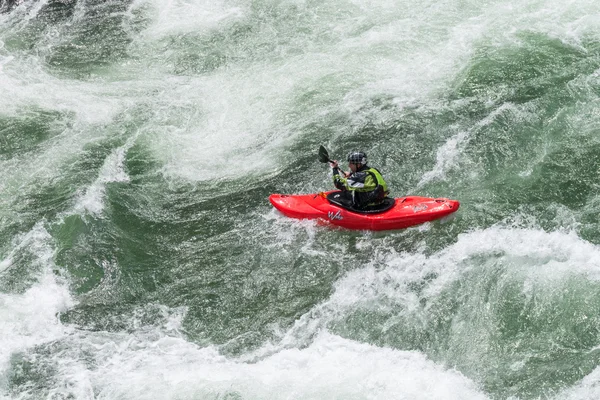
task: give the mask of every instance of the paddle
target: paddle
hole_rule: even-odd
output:
[[[320,145],[318,153],[318,160],[323,163],[333,163],[333,162],[329,157],[328,151],[325,149],[323,145]],[[345,171],[341,170],[340,170],[343,175],[343,176],[347,177],[348,175]]]
[[[328,163],[326,162],[332,163],[333,161],[329,159],[328,151],[321,145],[319,148],[318,157],[319,161],[323,163]]]

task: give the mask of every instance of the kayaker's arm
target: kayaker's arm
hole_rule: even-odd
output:
[[[337,160],[334,160],[330,162],[330,164],[333,170],[334,175],[339,174],[340,171],[342,175],[345,179],[346,178],[351,174],[345,172],[345,171],[339,169],[338,163]]]
[[[331,163],[333,170],[333,181],[334,185],[338,190],[342,190],[343,191],[348,190],[346,179],[347,174],[343,171],[340,171],[339,167],[338,166],[336,161],[335,161]],[[342,173],[342,176],[340,176],[340,172]]]

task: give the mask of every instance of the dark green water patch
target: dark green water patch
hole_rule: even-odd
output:
[[[70,399],[77,398],[81,389],[76,378],[74,379],[66,370],[72,367],[81,368],[86,371],[94,371],[98,354],[98,348],[80,343],[74,344],[72,339],[79,336],[74,335],[66,338],[33,346],[24,351],[15,353],[11,357],[6,376],[7,388],[12,395],[23,399],[52,398]]]
[[[14,26],[9,31],[4,43],[7,50],[14,52],[32,52],[36,51],[36,46],[44,40],[50,29],[61,26],[70,20],[73,16],[76,4],[75,0],[71,1],[49,0],[40,10],[37,14],[36,18],[29,19],[26,25],[20,26],[23,22],[22,18],[10,19]],[[31,2],[28,6],[34,6],[36,2]]]
[[[106,252],[106,247],[105,240],[94,236],[93,225],[99,223],[91,218],[83,218],[79,215],[72,215],[65,218],[62,223],[53,227],[51,233],[58,244],[58,248],[55,255],[55,261],[57,265],[66,266],[71,266],[68,270],[70,281],[76,292],[85,292],[98,285],[101,281],[104,275],[102,265],[103,260],[98,260],[97,255],[104,250]],[[75,252],[81,255],[77,259],[73,259],[69,256]]]
[[[301,228],[289,236],[285,232],[288,228],[273,225],[261,216],[271,208],[266,199],[274,186],[272,181],[250,185],[244,180],[243,191],[218,195],[205,193],[215,188],[199,186],[168,187],[150,176],[136,183],[111,183],[107,187],[103,218],[78,221],[76,217],[53,235],[60,239],[57,263],[71,273],[73,286],[82,302],[61,316],[63,321],[94,330],[121,331],[127,324],[127,315],[148,303],[159,303],[173,308],[184,307],[188,310],[184,323],[184,331],[194,342],[220,344],[225,354],[236,355],[257,347],[273,336],[280,326],[288,326],[330,294],[332,285],[343,271],[359,267],[368,262],[371,253],[362,253],[356,249],[356,232],[338,232],[325,228],[316,230],[314,239]],[[281,247],[279,235],[287,236],[290,244]],[[327,256],[334,250],[339,253],[336,257]]]
[[[600,244],[600,230],[596,227],[600,226],[600,208],[599,199],[597,196],[599,190],[595,190],[593,196],[589,199],[585,206],[581,211],[580,221],[582,225],[579,230],[580,234],[584,239],[596,244]],[[598,189],[598,184],[593,186]]]
[[[12,355],[10,362],[10,367],[7,378],[9,391],[16,397],[21,396],[25,393],[35,393],[39,395],[43,394],[47,396],[50,390],[55,383],[54,376],[57,370],[46,362],[40,363],[35,355],[23,353]]]
[[[85,2],[84,12],[78,16],[77,24],[62,25],[61,40],[53,46],[51,52],[47,57],[47,65],[58,73],[77,78],[87,77],[89,74],[101,72],[101,69],[128,57],[127,49],[132,40],[125,28],[126,14],[130,1],[116,0],[109,1],[96,0]]]
[[[60,174],[49,180],[40,181],[25,190],[16,197],[14,203],[16,209],[22,209],[26,211],[22,223],[25,229],[29,229],[37,222],[43,219],[53,221],[58,214],[66,211],[73,206],[74,199],[80,194],[81,185],[90,184],[98,177],[98,172],[114,148],[122,145],[123,139],[119,137],[110,137],[86,145],[83,152],[74,156],[72,163],[65,165]]]
[[[504,186],[504,192],[507,196],[512,196],[514,192],[521,192],[522,204],[535,204],[539,202],[549,203],[553,202],[561,204],[573,209],[579,209],[585,205],[589,197],[594,192],[594,183],[597,182],[600,165],[598,158],[600,154],[600,144],[591,144],[585,145],[578,144],[573,147],[566,144],[545,156],[544,160],[536,165],[531,175],[527,178],[513,183],[516,187],[511,188],[509,183]]]
[[[505,101],[510,101],[518,104],[545,96],[561,87],[578,76],[591,74],[596,69],[600,61],[597,50],[594,46],[589,46],[592,52],[587,52],[569,45],[557,39],[533,32],[522,32],[518,35],[519,43],[504,47],[481,47],[475,56],[474,61],[469,67],[456,89],[454,98],[486,96],[503,96]]]
[[[39,146],[49,139],[59,134],[66,128],[70,127],[72,116],[60,112],[38,109],[31,109],[27,110],[23,110],[15,116],[0,116],[0,160],[5,159],[9,159],[28,152],[36,150],[40,150]]]
[[[24,26],[15,27],[13,35],[10,31],[5,40],[6,48],[11,51],[29,53],[45,56],[46,65],[56,74],[72,78],[87,78],[92,74],[102,73],[105,68],[128,57],[128,47],[131,42],[130,31],[126,28],[129,22],[127,12],[131,2],[127,0],[62,1],[54,0],[44,5],[36,15],[25,23],[17,21]],[[41,43],[45,43],[44,49],[40,55]]]
[[[249,35],[253,35],[254,27],[248,24],[238,23],[222,30],[217,30],[209,34],[203,34],[191,33],[163,39],[161,43],[160,60],[172,66],[174,74],[200,74],[213,71],[231,62],[237,60],[242,56],[236,52],[247,48],[244,43]]]
[[[600,319],[596,312],[600,304],[597,300],[600,288],[583,278],[573,277],[559,284],[541,288],[536,287],[531,295],[524,295],[522,287],[515,285],[502,292],[496,303],[496,325],[498,332],[496,339],[497,354],[502,362],[499,365],[501,373],[494,380],[488,375],[486,382],[494,392],[498,392],[502,395],[517,395],[527,397],[550,395],[564,387],[571,386],[594,370],[600,361],[600,355],[595,349],[600,338]]]
[[[123,183],[107,184],[104,217],[98,219],[86,218],[86,223],[76,229],[70,229],[65,225],[61,227],[60,253],[59,262],[69,270],[74,272],[84,266],[106,273],[106,264],[118,269],[118,279],[102,284],[105,274],[92,282],[75,279],[74,286],[77,293],[90,293],[87,302],[97,293],[99,302],[134,304],[154,298],[158,289],[172,282],[174,273],[180,265],[189,262],[196,264],[201,263],[204,257],[200,254],[187,260],[186,251],[193,251],[193,244],[199,245],[213,237],[220,237],[234,229],[235,220],[241,220],[245,210],[246,200],[229,199],[225,202],[218,198],[194,200],[194,191],[173,192],[161,184],[146,182],[146,185]],[[111,289],[112,296],[108,298],[103,297],[108,285]],[[90,275],[84,272],[80,273],[83,280]],[[241,210],[236,210],[236,204],[242,204]]]

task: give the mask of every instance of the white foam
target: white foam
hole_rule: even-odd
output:
[[[401,298],[408,293],[397,291],[396,283],[402,286],[409,280],[434,272],[438,274],[433,285],[427,286],[432,296],[475,268],[485,268],[485,265],[470,262],[475,257],[501,257],[506,261],[502,264],[507,268],[512,269],[511,275],[520,279],[560,284],[567,276],[581,276],[594,281],[600,279],[600,248],[579,238],[575,232],[547,232],[537,229],[509,228],[498,225],[487,229],[461,234],[457,242],[438,253],[428,257],[421,254],[397,254],[392,251],[386,254],[383,269],[370,267],[350,273],[340,284],[341,293],[333,296],[340,304],[346,304],[354,292],[363,302],[370,302],[381,296],[387,299]],[[390,281],[396,284],[386,285],[384,281]],[[350,299],[351,305],[356,302]]]
[[[589,374],[582,379],[582,380],[572,387],[563,390],[556,395],[552,397],[552,399],[559,400],[595,400],[600,398],[600,367],[598,367]]]
[[[425,173],[417,185],[417,189],[421,188],[426,184],[435,179],[444,178],[446,173],[454,167],[456,166],[456,159],[462,154],[462,150],[466,141],[469,136],[466,131],[461,131],[447,140],[446,143],[439,148],[436,153],[436,163],[432,170]]]
[[[13,198],[29,188],[45,181],[50,181],[63,173],[63,166],[75,159],[82,152],[86,145],[115,131],[107,128],[117,117],[142,100],[140,93],[153,86],[152,81],[126,81],[112,82],[107,79],[83,81],[57,77],[47,70],[45,64],[47,52],[56,45],[61,44],[61,40],[69,40],[62,36],[47,35],[35,54],[25,54],[17,51],[10,55],[0,57],[0,109],[3,117],[14,118],[17,122],[49,118],[37,114],[54,113],[59,116],[47,127],[50,138],[46,140],[31,152],[24,154],[13,154],[9,160],[0,161],[0,180],[5,191],[2,195],[6,195]],[[6,20],[0,20],[0,44],[5,34],[15,35],[35,18],[40,9],[48,0],[34,2],[32,7],[24,5],[5,16]],[[27,19],[22,13],[29,12]],[[81,8],[77,5],[76,10]]]
[[[228,393],[246,398],[301,399],[342,398],[486,399],[473,382],[456,371],[449,370],[427,359],[423,354],[378,347],[345,339],[327,332],[326,325],[358,309],[383,311],[396,309],[413,310],[418,309],[418,300],[405,284],[433,272],[437,274],[424,290],[427,298],[433,298],[466,273],[486,266],[469,261],[476,257],[504,257],[514,279],[522,279],[524,284],[540,282],[559,285],[569,276],[578,275],[597,280],[600,269],[600,250],[569,232],[545,232],[533,229],[493,227],[461,235],[456,243],[433,255],[398,253],[384,246],[375,246],[373,263],[350,272],[336,284],[335,294],[301,318],[277,346],[268,345],[253,354],[237,359],[226,359],[213,347],[198,347],[179,336],[183,313],[173,313],[164,330],[140,325],[133,334],[112,334],[100,332],[80,332],[65,336],[65,328],[56,323],[55,313],[70,302],[69,294],[49,276],[21,296],[3,296],[2,310],[9,314],[6,336],[10,338],[11,347],[3,349],[2,355],[50,340],[63,340],[67,350],[50,356],[55,358],[58,384],[53,387],[52,393],[87,398],[93,392],[96,398],[177,398],[184,397],[221,398]],[[566,394],[576,399],[579,392],[592,393],[595,378],[590,377]],[[82,352],[93,357],[93,368],[82,362]],[[45,302],[36,301],[40,296],[50,296]]]
[[[12,262],[11,258],[9,257],[8,257],[1,261],[0,262],[0,273],[11,266]]]
[[[473,134],[481,128],[487,126],[494,121],[494,119],[505,111],[514,108],[510,103],[505,103],[493,111],[467,131],[460,131],[448,139],[436,152],[436,163],[432,170],[425,173],[417,185],[418,189],[435,179],[443,179],[448,171],[457,166],[457,159],[463,152],[463,150],[468,143]]]
[[[365,399],[397,398],[424,399],[486,399],[471,381],[456,371],[446,369],[428,360],[421,354],[377,347],[348,340],[322,331],[308,348],[300,349],[287,349],[254,363],[247,363],[225,358],[211,347],[201,348],[174,337],[165,337],[148,342],[140,337],[116,335],[90,334],[80,338],[84,349],[95,357],[96,368],[88,370],[79,363],[75,351],[71,360],[62,360],[62,384],[57,386],[63,394],[76,392],[84,394],[94,392],[99,399],[126,398],[138,399],[195,397],[213,399],[236,395],[246,399],[311,399],[334,398]]]
[[[53,110],[77,115],[83,123],[96,124],[110,121],[121,109],[132,103],[123,93],[118,97],[112,95],[123,90],[122,84],[99,84],[95,82],[84,82],[55,77],[47,72],[43,67],[41,59],[32,57],[26,58],[11,56],[2,65],[2,78],[0,82],[0,92],[4,93],[0,98],[0,107],[4,115],[18,114],[22,110],[35,107],[45,110]]]
[[[30,232],[16,240],[15,252],[25,250],[36,256],[32,263],[36,264],[32,268],[41,270],[35,283],[21,294],[7,293],[0,293],[0,338],[0,371],[5,371],[7,367],[12,354],[61,337],[69,330],[58,322],[58,313],[67,309],[74,304],[65,281],[61,282],[54,273],[55,266],[52,260],[54,250],[50,247],[51,237],[39,223]]]
[[[20,295],[0,293],[0,319],[2,323],[0,329],[2,340],[0,346],[0,369],[5,370],[12,354],[19,351],[62,337],[68,329],[61,325],[56,314],[67,309],[73,304],[69,291],[64,283],[59,283],[51,271],[42,275],[37,283]]]
[[[144,78],[110,84],[94,82],[70,82],[47,75],[35,57],[13,60],[2,70],[5,77],[0,85],[6,105],[0,100],[3,109],[15,111],[25,105],[36,104],[43,108],[74,111],[84,124],[104,122],[138,101],[147,102],[157,114],[139,128],[154,136],[148,142],[165,165],[164,175],[193,181],[212,182],[216,179],[273,172],[281,163],[282,149],[305,135],[307,126],[327,124],[329,120],[342,118],[342,125],[327,126],[334,140],[369,122],[385,122],[395,118],[404,105],[428,102],[447,89],[468,62],[480,41],[492,40],[500,44],[518,40],[518,31],[534,30],[571,41],[592,32],[597,23],[588,19],[589,11],[595,9],[593,2],[584,2],[581,9],[571,4],[553,3],[554,7],[530,2],[525,9],[516,3],[458,5],[452,2],[419,4],[383,1],[324,2],[317,10],[303,2],[283,2],[274,6],[274,16],[283,15],[294,6],[299,19],[290,23],[276,51],[263,53],[264,58],[252,58],[241,49],[232,48],[232,61],[223,67],[199,77],[173,77],[170,71],[164,71],[166,59],[156,64],[156,51],[141,52],[139,67],[129,63],[120,70]],[[140,0],[133,3],[128,13],[135,11],[146,14],[144,30],[134,38],[136,48],[152,49],[165,38],[224,30],[237,23],[256,26],[257,30],[240,40],[250,48],[272,41],[273,32],[257,22],[262,16],[250,5],[242,3],[173,0],[169,1]],[[418,185],[443,177],[455,164],[469,133],[459,132],[438,150],[436,164]],[[372,97],[389,97],[394,106],[383,111],[370,106]],[[332,31],[325,41],[321,27]],[[242,51],[238,61],[235,51]],[[340,15],[340,6],[347,11]]]
[[[147,0],[135,0],[130,8],[132,10],[143,8],[147,9],[149,5],[153,8],[154,17],[151,24],[143,31],[142,35],[148,39],[157,40],[169,35],[174,35],[192,32],[200,33],[219,26],[229,20],[235,20],[241,17],[243,11],[240,7],[231,5],[228,1],[184,0],[171,0],[167,1]]]
[[[161,100],[168,108],[161,107],[156,111],[169,113],[174,104],[189,109],[187,119],[182,126],[164,126],[155,130],[160,130],[160,134],[152,144],[158,157],[164,161],[164,174],[171,177],[180,177],[193,181],[212,181],[219,178],[241,176],[268,169],[275,164],[271,151],[279,144],[278,133],[270,130],[272,115],[271,104],[266,98],[274,100],[289,87],[291,82],[288,78],[266,83],[269,87],[260,84],[266,80],[251,75],[246,77],[234,76],[228,73],[209,78],[198,78],[191,81],[194,91],[190,91],[190,87],[182,87],[165,94]]]
[[[174,77],[159,66],[144,70],[152,62],[141,61],[140,71],[129,65],[135,80],[114,82],[81,82],[55,78],[43,69],[43,59],[13,55],[0,60],[0,109],[9,116],[29,107],[74,114],[74,124],[39,153],[0,164],[1,189],[17,193],[36,180],[60,176],[60,167],[100,133],[89,130],[90,125],[112,123],[114,116],[141,102],[155,113],[141,130],[154,135],[147,141],[164,165],[165,175],[196,181],[271,171],[282,164],[277,159],[288,145],[303,136],[310,125],[329,127],[335,138],[368,121],[383,122],[393,118],[402,105],[427,102],[451,83],[481,41],[494,45],[520,40],[516,34],[525,30],[546,33],[577,47],[582,38],[598,37],[597,1],[564,2],[552,1],[486,3],[426,2],[356,0],[344,3],[329,1],[318,6],[297,0],[298,16],[315,13],[288,43],[261,58],[234,63],[200,77]],[[400,253],[383,243],[372,263],[351,272],[335,284],[335,294],[301,318],[280,343],[266,349],[254,363],[225,359],[212,347],[200,348],[178,337],[146,335],[140,326],[133,335],[79,332],[66,338],[69,328],[61,326],[55,315],[73,302],[65,286],[52,274],[52,249],[40,246],[39,261],[44,267],[38,282],[21,294],[0,294],[0,365],[4,368],[11,354],[54,340],[65,340],[74,353],[55,354],[63,384],[52,389],[54,394],[74,388],[78,398],[128,398],[183,397],[222,398],[228,392],[251,398],[484,398],[471,381],[426,359],[424,355],[361,344],[327,333],[325,327],[358,309],[392,310],[398,306],[409,311],[417,310],[418,300],[405,284],[434,271],[435,277],[424,290],[433,298],[474,268],[486,268],[471,259],[501,256],[514,279],[522,281],[524,293],[540,281],[554,286],[574,275],[597,281],[600,263],[598,248],[569,232],[547,233],[539,230],[495,227],[461,235],[456,243],[433,255]],[[152,23],[136,40],[136,45],[150,47],[170,35],[210,31],[249,18],[250,8],[219,1],[152,1],[156,9]],[[118,149],[107,158],[97,178],[78,202],[82,211],[101,214],[106,182],[128,181],[123,165],[125,149]],[[439,149],[435,165],[420,184],[441,178],[456,165],[469,135],[460,131]],[[570,398],[596,398],[596,371],[564,395]],[[369,99],[383,95],[394,98],[389,113],[371,108]],[[79,348],[91,349],[94,365],[86,365]],[[11,255],[0,262],[0,272],[12,267]],[[41,236],[26,243],[43,243],[49,238],[39,230]],[[29,16],[33,18],[45,1],[39,1]],[[326,125],[339,116],[343,122],[331,128]],[[148,3],[137,1],[135,8]],[[311,251],[309,241],[303,251]]]
[[[242,61],[230,64],[200,78],[181,80],[162,92],[162,99],[170,108],[174,105],[189,117],[185,121],[165,126],[163,122],[156,124],[158,133],[154,149],[165,164],[164,174],[195,181],[212,181],[217,178],[261,173],[275,168],[277,158],[273,156],[274,150],[298,139],[307,125],[324,123],[331,115],[342,115],[359,126],[366,117],[361,110],[371,97],[387,93],[407,97],[423,97],[440,88],[432,83],[452,73],[453,57],[440,58],[449,62],[432,68],[433,58],[438,59],[439,54],[431,55],[429,45],[450,51],[439,35],[425,35],[414,41],[414,23],[407,24],[394,20],[398,13],[388,2],[370,2],[368,7],[364,4],[352,4],[346,16],[340,17],[338,4],[326,3],[317,10],[309,9],[307,4],[293,4],[299,8],[300,22],[290,28],[291,34],[316,13],[322,23],[334,31],[335,41],[322,41],[317,27],[311,27],[304,42],[299,42],[292,36],[284,38],[291,43],[281,45],[284,55],[288,45],[293,50],[287,58],[278,57],[276,52],[264,59],[241,57]],[[369,14],[366,19],[376,25],[377,19],[390,20],[389,26],[378,33],[376,27],[357,37],[354,31],[362,29],[365,19],[361,16],[366,10]],[[168,2],[159,14],[168,15],[186,13],[189,3]],[[389,41],[393,42],[381,57],[371,57],[366,53]],[[237,18],[244,23],[254,23],[252,9],[241,9]],[[258,45],[261,38],[253,34],[246,38],[250,47]],[[337,126],[334,136],[348,133],[347,127]],[[179,30],[191,29],[184,23],[179,27],[179,22],[169,27]],[[225,17],[221,29],[234,21]],[[151,33],[144,40],[159,40]],[[290,4],[279,4],[283,13]],[[230,15],[228,10],[220,10],[223,16]],[[158,26],[164,26],[164,20],[157,19]],[[158,106],[158,114],[167,107]],[[402,39],[406,34],[411,35],[410,39]],[[204,4],[194,4],[203,10]]]
[[[335,284],[335,291],[329,299],[315,307],[296,321],[295,325],[283,335],[281,341],[271,346],[266,346],[253,356],[274,352],[281,348],[302,346],[310,343],[315,334],[331,323],[343,320],[348,314],[357,310],[390,313],[390,318],[399,312],[403,315],[419,315],[427,312],[420,303],[420,298],[436,299],[456,282],[471,274],[486,276],[488,264],[482,260],[498,260],[492,265],[500,265],[505,272],[504,277],[521,285],[523,293],[529,297],[532,287],[546,288],[549,298],[554,287],[561,288],[568,277],[580,277],[594,281],[600,280],[600,248],[579,238],[574,232],[546,232],[539,230],[496,226],[487,229],[461,234],[456,243],[430,256],[420,253],[399,253],[382,243],[373,246],[374,258],[369,264],[350,272]],[[409,283],[423,281],[427,276],[427,283],[419,296],[410,288]],[[479,293],[476,285],[464,289],[476,291],[469,294],[470,298],[484,298],[486,293]]]
[[[481,41],[502,45],[519,41],[519,32],[532,29],[567,40],[567,26],[586,14],[571,5],[559,6],[549,11],[540,3],[529,4],[525,12],[517,3],[458,5],[454,3],[420,4],[383,1],[354,1],[344,3],[346,14],[339,15],[340,4],[324,2],[318,10],[308,10],[305,3],[293,2],[298,9],[298,26],[292,26],[277,52],[266,54],[264,59],[253,59],[242,53],[240,59],[199,78],[186,81],[184,90],[167,90],[163,93],[169,104],[194,104],[185,123],[163,128],[154,148],[165,164],[164,174],[194,181],[211,181],[215,179],[264,173],[277,167],[277,150],[300,138],[306,126],[325,124],[331,119],[342,118],[344,126],[327,126],[333,140],[369,123],[392,121],[406,104],[420,104],[430,101],[453,85]],[[436,164],[419,185],[444,177],[456,165],[462,149],[469,139],[469,132],[458,132],[438,151]],[[252,24],[256,17],[249,8],[237,8],[234,18],[228,18],[232,10],[219,3],[214,14],[223,17],[216,30],[237,22]],[[168,17],[185,11],[191,3],[169,2],[161,12],[166,18],[157,20],[158,26],[191,32],[186,24],[169,26]],[[295,29],[300,30],[310,15],[333,33],[324,40],[316,26],[304,33],[302,43],[295,40]],[[370,100],[383,97],[390,98],[393,106],[383,110],[372,109]],[[269,32],[259,30],[246,37],[248,47],[257,45],[262,34],[269,38]],[[507,104],[492,112],[492,116],[513,106]],[[282,13],[293,3],[282,3],[278,5]],[[563,21],[565,6],[571,15]],[[205,3],[193,3],[203,11]]]
[[[7,96],[0,99],[0,109],[4,100],[8,105],[3,111],[9,116],[12,112],[17,120],[36,119],[36,105],[42,110],[58,110],[65,113],[64,120],[58,120],[49,127],[51,137],[31,152],[15,155],[7,160],[0,160],[0,178],[3,188],[2,199],[13,199],[31,188],[61,176],[65,165],[77,158],[83,151],[87,144],[106,134],[106,130],[97,129],[96,124],[110,121],[119,109],[120,100],[102,99],[100,94],[83,95],[82,91],[73,86],[70,88],[78,93],[70,96],[67,83],[55,81],[37,85],[24,82],[16,84],[9,79]],[[39,95],[49,90],[59,97]],[[62,96],[70,97],[73,102],[69,104],[61,99]],[[35,106],[31,116],[28,115],[28,106]],[[4,212],[9,212],[10,207],[2,207]],[[0,79],[0,93],[4,81]]]
[[[124,168],[124,164],[126,153],[131,144],[126,145],[116,149],[106,158],[97,178],[94,182],[78,200],[74,208],[75,213],[88,212],[96,216],[100,215],[104,207],[104,201],[106,184],[110,182],[129,182],[129,177]],[[129,143],[133,143],[131,140]]]

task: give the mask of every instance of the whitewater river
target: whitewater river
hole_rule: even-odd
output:
[[[600,3],[596,0],[39,0],[26,0],[0,13],[0,399],[405,400],[537,399],[598,400],[600,394]],[[396,198],[407,194],[458,199],[462,206],[453,218],[399,231],[373,233],[338,229],[284,217],[267,202],[270,193],[311,193],[332,188],[330,168],[316,160],[319,144],[341,161],[354,148],[367,151],[371,165],[380,168]]]

